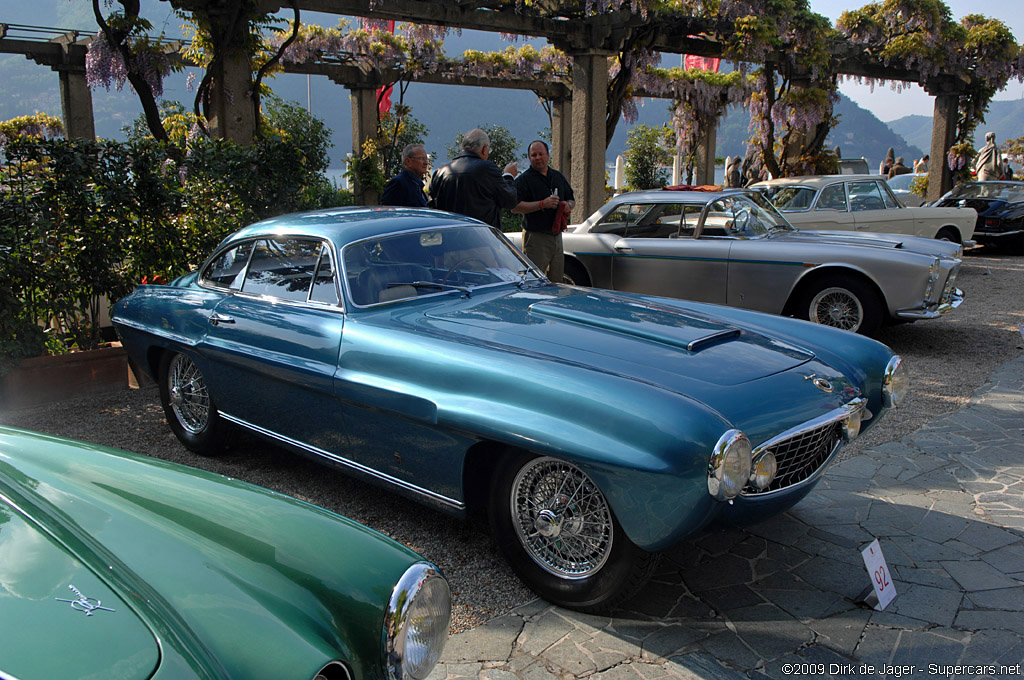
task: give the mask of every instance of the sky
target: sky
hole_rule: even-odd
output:
[[[911,115],[933,116],[934,100],[919,85],[912,85],[899,92],[892,91],[887,84],[875,88],[849,81],[840,84],[840,90],[860,106],[871,111],[882,121],[887,122]],[[970,13],[977,13],[1000,20],[1008,26],[1018,43],[1024,43],[1024,13],[1021,9],[1021,0],[945,0],[955,21]],[[855,0],[810,0],[811,9],[835,22],[844,10],[861,7],[868,3]],[[995,100],[1014,100],[1024,98],[1024,85],[1013,79],[1003,91],[996,95]]]

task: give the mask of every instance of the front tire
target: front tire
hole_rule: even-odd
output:
[[[563,283],[579,286],[588,287],[592,284],[585,268],[577,261],[566,257],[564,265]]]
[[[550,457],[538,457],[524,453],[506,458],[493,477],[489,510],[492,531],[500,548],[515,572],[531,590],[552,603],[576,610],[594,612],[611,609],[633,595],[651,576],[658,563],[659,555],[641,550],[626,536],[602,493],[586,473],[575,465]]]
[[[817,323],[870,336],[874,335],[881,326],[883,315],[883,306],[876,293],[867,284],[853,277],[840,275],[827,277],[805,288],[797,304],[798,317]]]
[[[172,431],[182,444],[192,451],[202,455],[213,455],[219,451],[224,424],[210,394],[205,378],[193,360],[185,354],[168,352],[162,355],[159,372],[160,380],[159,384],[161,400],[167,421]]]

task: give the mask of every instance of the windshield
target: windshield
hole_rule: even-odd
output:
[[[793,227],[788,222],[759,192],[746,194],[728,194],[712,201],[708,206],[701,232],[701,238],[725,237],[745,239],[758,238],[780,230],[792,231]]]
[[[772,204],[780,210],[793,211],[809,209],[816,193],[814,189],[797,186],[771,186],[762,189],[763,193]]]
[[[970,183],[958,185],[948,194],[948,198],[957,199],[981,198],[990,199],[998,199],[1010,202],[1019,202],[1024,201],[1024,183],[992,182]]]
[[[342,252],[348,290],[353,303],[359,307],[455,291],[466,293],[475,288],[503,283],[541,280],[531,267],[499,232],[487,226],[457,226],[446,228],[412,231],[373,238],[347,245]]]

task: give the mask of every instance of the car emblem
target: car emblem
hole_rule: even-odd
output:
[[[73,584],[67,587],[76,594],[77,598],[75,600],[59,598],[54,598],[58,601],[69,602],[72,608],[83,612],[88,616],[92,616],[95,611],[104,611],[115,612],[113,609],[101,606],[100,600],[84,596]]]
[[[833,385],[827,380],[819,377],[815,377],[813,381],[814,385],[821,390],[827,393],[831,393],[833,390]]]

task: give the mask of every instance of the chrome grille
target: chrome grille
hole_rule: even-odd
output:
[[[775,455],[778,466],[777,476],[768,487],[760,490],[749,484],[743,490],[742,495],[758,495],[780,490],[806,480],[823,466],[842,441],[842,426],[840,421],[834,421],[800,433],[773,444],[766,448]],[[760,453],[760,448],[755,454]]]

